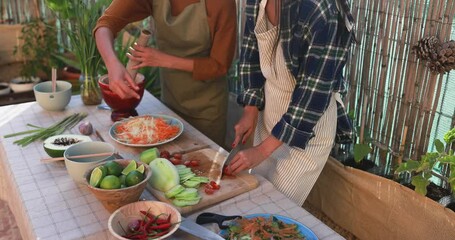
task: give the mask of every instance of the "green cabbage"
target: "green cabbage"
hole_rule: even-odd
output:
[[[154,188],[162,192],[166,192],[172,188],[180,183],[180,180],[178,172],[175,166],[168,160],[164,158],[157,158],[149,164],[151,171],[151,176],[149,180],[149,184]]]

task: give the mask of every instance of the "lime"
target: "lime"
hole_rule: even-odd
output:
[[[137,166],[136,161],[132,160],[131,160],[127,166],[123,169],[122,173],[123,175],[127,175],[130,172],[134,170],[136,170]]]
[[[102,179],[100,184],[100,188],[105,189],[118,189],[122,186],[121,185],[120,181],[118,177],[113,175],[108,175]]]
[[[121,175],[123,170],[122,166],[118,163],[113,161],[109,161],[104,164],[104,165],[107,169],[107,175],[112,175],[119,176]]]
[[[101,181],[106,175],[106,170],[107,169],[103,168],[97,167],[93,169],[91,173],[89,184],[94,187],[98,187],[99,186]],[[103,170],[104,169],[104,172]]]
[[[126,176],[126,181],[125,181],[127,186],[132,186],[137,184],[144,180],[144,178],[143,174],[137,171],[138,170],[134,170],[127,174]]]
[[[125,184],[126,180],[126,175],[121,175],[119,178],[121,185],[126,185],[126,182]]]
[[[144,165],[140,165],[136,170],[141,173],[143,174],[145,170],[145,169]]]

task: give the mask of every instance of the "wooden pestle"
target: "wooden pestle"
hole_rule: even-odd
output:
[[[146,46],[151,35],[151,32],[147,30],[142,30],[140,35],[136,42],[138,46]],[[130,59],[127,64],[126,68],[131,77],[132,77],[133,81],[135,81],[137,70],[132,69],[132,67],[140,63],[138,61],[134,61]]]

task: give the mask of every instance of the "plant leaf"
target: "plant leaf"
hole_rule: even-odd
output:
[[[354,158],[355,162],[359,163],[361,161],[372,151],[372,149],[369,144],[355,144],[354,147],[353,152],[354,150]]]
[[[429,180],[428,180],[421,175],[417,175],[413,177],[412,178],[412,182],[411,182],[415,187],[415,191],[419,194],[423,195],[424,197],[427,193],[427,187],[429,184],[430,183]]]
[[[437,151],[440,153],[443,153],[444,151],[444,144],[438,139],[436,139],[434,143],[435,146]]]
[[[420,167],[421,163],[419,161],[411,160],[406,161],[408,162],[401,163],[395,171],[395,173],[400,173],[405,171],[410,172],[415,171]]]

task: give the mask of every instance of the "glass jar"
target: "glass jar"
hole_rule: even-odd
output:
[[[88,76],[81,75],[80,95],[81,95],[82,100],[85,105],[96,105],[101,104],[102,100],[102,97],[99,86],[97,82],[96,77]]]

